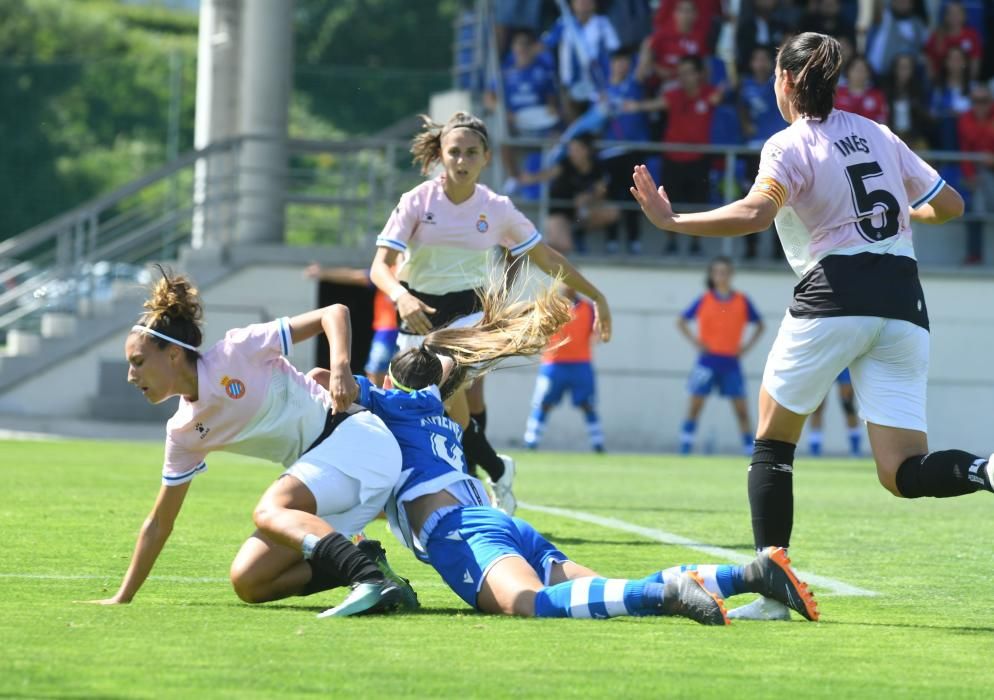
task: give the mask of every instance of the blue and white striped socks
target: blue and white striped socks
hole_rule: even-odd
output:
[[[728,565],[683,565],[669,568],[651,575],[642,581],[666,584],[671,580],[679,577],[688,571],[696,571],[701,578],[707,590],[712,593],[724,598],[747,592],[743,577],[743,567]]]
[[[609,618],[621,616],[650,614],[661,606],[663,595],[663,587],[660,583],[619,579],[609,579],[597,577],[584,577],[545,587],[535,595],[535,617]]]

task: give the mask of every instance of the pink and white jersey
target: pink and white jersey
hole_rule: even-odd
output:
[[[505,247],[515,257],[527,252],[541,241],[541,236],[534,226],[514,205],[508,197],[498,195],[484,185],[477,184],[474,194],[464,202],[455,205],[443,191],[443,175],[423,183],[404,194],[377,240],[377,247],[387,247],[407,254],[407,259],[398,275],[411,289],[437,295],[481,287],[487,282],[491,250],[497,246]]]
[[[913,248],[910,211],[931,200],[945,185],[943,179],[884,125],[845,111],[833,110],[825,121],[803,117],[769,139],[763,149],[757,178],[752,190],[772,199],[779,208],[775,222],[787,259],[799,278],[789,311],[794,318],[868,316],[904,320],[928,330],[928,315]]]
[[[219,450],[252,456],[290,466],[322,433],[331,403],[326,391],[297,370],[287,359],[293,349],[288,318],[271,322],[230,330],[223,339],[202,354],[197,363],[198,381],[198,399],[192,402],[181,398],[177,411],[167,423],[163,484],[169,486],[184,483],[206,468],[205,457],[211,451]]]
[[[831,255],[851,256],[863,253],[890,254],[915,259],[909,210],[925,204],[942,189],[944,182],[935,170],[912,151],[884,125],[845,111],[833,110],[824,122],[811,118],[801,118],[769,139],[763,148],[757,179],[752,189],[772,199],[781,208],[774,221],[789,263],[799,277],[807,275],[821,259]]]

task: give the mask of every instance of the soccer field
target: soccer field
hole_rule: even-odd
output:
[[[232,556],[252,529],[251,510],[264,488],[280,471],[272,465],[233,456],[211,456],[209,470],[195,480],[175,530],[150,579],[130,606],[100,607],[76,602],[111,595],[126,568],[137,531],[158,490],[161,444],[81,442],[0,442],[0,470],[6,494],[0,507],[0,697],[387,697],[391,696],[642,697],[988,697],[993,674],[994,602],[990,593],[994,559],[988,524],[993,504],[986,494],[947,500],[898,501],[879,487],[869,462],[800,459],[795,478],[797,516],[791,554],[797,568],[825,579],[817,586],[822,622],[738,622],[727,628],[705,628],[684,619],[546,620],[503,619],[474,613],[386,533],[383,520],[370,526],[368,534],[383,540],[395,569],[412,579],[424,606],[416,615],[316,620],[314,613],[342,599],[341,590],[254,607],[240,603],[225,580]],[[525,503],[571,511],[571,515],[522,507],[519,512],[573,558],[610,576],[639,577],[673,564],[715,562],[715,555],[664,542],[668,534],[747,555],[752,550],[743,459],[537,453],[520,456],[518,495]],[[876,595],[842,595],[853,588]]]

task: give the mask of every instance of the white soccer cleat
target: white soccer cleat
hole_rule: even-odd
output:
[[[505,470],[503,475],[495,482],[488,479],[488,482],[493,492],[494,501],[493,506],[507,514],[507,515],[512,516],[516,510],[517,502],[513,492],[513,483],[516,473],[514,460],[510,457],[505,455],[498,455],[504,464]]]
[[[791,619],[790,610],[786,605],[775,600],[761,596],[753,602],[728,611],[728,618],[733,619],[771,621],[786,621]]]

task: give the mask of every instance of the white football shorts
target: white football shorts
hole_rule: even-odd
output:
[[[819,406],[841,371],[849,367],[861,419],[877,425],[927,432],[926,401],[929,354],[929,332],[907,321],[874,317],[852,316],[812,318],[795,318],[787,311],[767,360],[763,378],[763,387],[772,398],[789,410],[802,415],[809,415]]]
[[[337,531],[348,537],[358,533],[382,511],[389,496],[400,475],[401,467],[401,452],[396,440],[381,420],[368,411],[362,411],[351,416],[338,425],[331,434],[287,469],[285,473],[298,479],[313,493],[317,506],[316,513]]]

